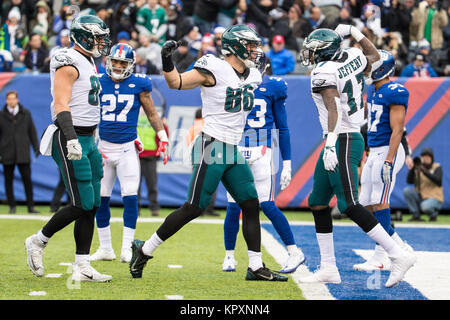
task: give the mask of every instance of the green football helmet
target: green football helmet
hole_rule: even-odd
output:
[[[222,54],[227,55],[233,55],[240,59],[248,67],[258,67],[258,62],[264,53],[261,47],[261,40],[256,32],[248,26],[244,25],[233,25],[224,31],[222,35]]]
[[[333,30],[324,28],[320,28],[315,30],[308,35],[303,44],[304,49],[302,49],[300,55],[303,65],[315,64],[319,63],[323,61],[328,61],[333,60],[339,57],[342,53],[341,46],[342,39],[341,39],[340,35]]]
[[[71,41],[96,58],[102,55],[108,55],[111,46],[110,33],[109,29],[105,23],[98,17],[93,15],[80,15],[72,22],[70,30],[70,37]]]

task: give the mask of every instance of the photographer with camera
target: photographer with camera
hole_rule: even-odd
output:
[[[414,187],[406,187],[403,192],[409,210],[413,217],[408,221],[425,221],[420,218],[420,213],[423,212],[429,215],[429,221],[436,221],[439,211],[442,207],[444,200],[443,188],[442,184],[443,176],[443,171],[441,165],[434,161],[434,154],[432,148],[424,148],[421,153],[421,157],[414,157],[413,163],[408,165],[409,171],[407,177],[407,184],[414,184]]]

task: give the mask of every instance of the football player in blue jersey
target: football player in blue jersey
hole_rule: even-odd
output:
[[[389,76],[393,73],[395,66],[395,61],[392,54],[383,50],[378,50],[383,64],[371,74],[374,85],[369,87],[367,91],[367,143],[369,147],[369,154],[361,175],[361,190],[359,202],[375,215],[380,223],[388,233],[402,248],[411,252],[412,248],[400,238],[391,225],[390,196],[394,188],[396,180],[396,175],[402,167],[405,161],[405,149],[401,142],[404,131],[405,116],[408,106],[409,93],[407,88],[401,84],[390,80]],[[390,270],[390,260],[385,250],[377,244],[373,255],[366,262],[354,265],[353,269],[362,271],[381,270]]]
[[[168,160],[168,139],[161,120],[154,106],[151,94],[152,88],[151,79],[142,74],[133,74],[132,71],[136,60],[133,48],[127,44],[117,43],[111,50],[106,62],[106,74],[102,74],[99,78],[102,89],[100,96],[101,110],[101,119],[99,127],[99,139],[98,147],[104,157],[104,176],[101,181],[101,203],[96,215],[96,219],[100,245],[99,249],[90,257],[90,261],[101,260],[114,260],[116,256],[112,247],[110,224],[110,210],[109,203],[116,177],[119,179],[124,208],[123,217],[124,225],[120,261],[128,263],[131,258],[131,244],[134,239],[138,210],[137,194],[140,180],[140,166],[138,154],[144,149],[137,135],[137,123],[141,105],[152,127],[156,131],[160,141],[158,152],[164,155],[164,165]]]
[[[255,92],[254,107],[247,117],[245,128],[238,148],[248,163],[253,175],[261,209],[270,220],[287,248],[289,256],[280,273],[292,273],[305,261],[305,257],[301,249],[297,247],[287,219],[274,202],[274,170],[272,148],[273,125],[278,129],[280,150],[283,161],[283,169],[281,175],[281,189],[286,188],[291,179],[291,156],[290,135],[287,120],[285,106],[287,95],[287,83],[279,77],[272,76],[270,61],[267,57],[266,63],[261,63],[261,71],[265,73],[263,81]],[[231,196],[227,193],[228,203],[224,227],[224,238],[226,253],[222,267],[222,271],[235,271],[237,262],[234,257],[234,252],[237,234],[239,230],[239,221],[241,209]]]

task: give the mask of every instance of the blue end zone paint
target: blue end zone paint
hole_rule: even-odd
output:
[[[334,242],[336,258],[342,281],[340,285],[330,284],[326,285],[331,293],[337,300],[425,300],[426,298],[417,290],[404,281],[395,287],[388,289],[384,285],[389,275],[389,271],[363,272],[351,269],[354,264],[364,262],[363,258],[356,254],[352,249],[374,250],[374,243],[360,228],[351,226],[333,226]],[[450,229],[438,228],[396,228],[397,233],[416,250],[421,251],[448,252],[450,247]],[[315,233],[315,226],[291,226],[296,243],[303,251],[307,259],[306,265],[311,272],[315,271],[320,264],[320,253]],[[278,242],[283,243],[271,224],[264,223],[263,226]],[[374,285],[377,289],[368,289]]]

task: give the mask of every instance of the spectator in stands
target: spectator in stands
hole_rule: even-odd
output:
[[[402,37],[402,41],[408,48],[409,44],[409,27],[411,20],[411,13],[404,4],[403,4],[398,0],[392,0],[391,7],[387,10],[383,10],[381,17],[381,26],[386,29],[390,32],[399,32]]]
[[[17,91],[9,91],[6,95],[6,103],[0,113],[0,157],[3,164],[5,189],[9,208],[9,213],[16,213],[16,202],[13,189],[14,169],[17,164],[23,182],[28,210],[28,213],[40,213],[34,208],[33,193],[33,185],[31,177],[31,167],[30,146],[33,147],[35,157],[39,157],[39,146],[36,129],[30,111],[20,104]]]
[[[24,25],[28,34],[31,29],[29,27],[29,22],[32,18],[35,12],[34,1],[13,0],[9,1],[2,1],[2,21],[4,22],[6,21],[11,10],[17,8],[20,12],[22,18],[22,22]]]
[[[434,161],[434,153],[432,148],[424,148],[421,153],[421,156],[413,158],[413,165],[409,167],[407,178],[407,184],[414,184],[414,188],[410,187],[404,188],[403,192],[409,211],[412,215],[412,218],[408,221],[425,221],[420,218],[420,213],[423,212],[429,215],[429,221],[436,221],[439,211],[442,207],[444,201],[444,197],[442,184],[443,178],[443,171],[441,165]]]
[[[313,0],[313,3],[318,7],[319,7],[325,18],[327,25],[330,25],[334,23],[339,17],[341,8],[342,8],[342,0]]]
[[[202,57],[203,55],[210,54],[217,56],[217,51],[215,46],[214,45],[214,41],[212,36],[208,34],[206,34],[202,39],[201,47],[196,58],[198,59]]]
[[[230,10],[238,4],[239,0],[223,0],[219,1],[203,0],[197,0],[195,4],[194,10],[193,17],[194,24],[198,26],[201,34],[210,33],[213,31],[214,24],[217,22],[217,17],[220,9],[226,10]]]
[[[66,48],[71,48],[73,44],[72,43],[70,39],[70,30],[66,29],[63,29],[59,34],[59,38],[57,42],[57,45],[52,48],[49,55],[50,57],[51,58],[57,50]]]
[[[412,18],[410,26],[410,41],[419,41],[425,38],[431,45],[432,50],[443,48],[443,28],[447,26],[448,22],[448,16],[446,11],[440,7],[440,2],[433,0],[427,0],[419,3],[418,7],[413,10],[412,14]]]
[[[274,8],[273,4],[271,0],[251,0],[247,5],[247,10],[245,18],[245,22],[249,24],[253,24],[255,27],[255,29],[261,37],[265,38],[270,39],[272,34],[271,27],[273,18],[268,13]]]
[[[351,16],[349,9],[345,7],[344,7],[340,10],[339,17],[330,24],[330,28],[334,29],[340,24],[344,24],[356,26],[356,25]]]
[[[217,56],[221,57],[222,55],[221,51],[222,49],[222,36],[225,30],[227,29],[223,28],[225,27],[219,26],[215,28],[213,33],[214,39],[214,44],[216,49],[217,55]]]
[[[270,59],[272,63],[272,69],[274,75],[285,75],[290,73],[294,71],[296,60],[295,62],[295,58],[291,52],[285,48],[285,44],[284,37],[280,35],[275,35],[272,40],[272,47],[266,54]]]
[[[58,34],[64,29],[70,29],[71,24],[73,20],[76,16],[76,13],[70,5],[70,1],[69,3],[64,3],[61,8],[59,12],[54,14],[53,24],[52,28],[54,33]]]
[[[159,139],[154,130],[151,126],[142,108],[138,120],[137,132],[144,146],[144,150],[139,154],[141,170],[141,177],[138,194],[138,203],[140,203],[141,185],[142,179],[144,177],[148,193],[147,198],[149,202],[149,207],[152,216],[159,216],[160,206],[158,200],[157,175],[157,163],[160,157],[157,151],[159,143]],[[169,136],[168,126],[164,117],[162,119],[167,136]]]
[[[447,66],[448,62],[448,56],[447,58],[448,49],[438,49],[432,50],[430,45],[426,39],[422,39],[418,45],[418,53],[422,54],[427,62],[428,61],[433,70],[435,71],[438,76],[445,76],[445,70]],[[415,47],[411,48],[415,50]]]
[[[311,11],[314,6],[314,5],[312,2],[312,0],[302,0],[301,3],[300,7],[301,7],[303,14],[303,15],[305,19],[309,19],[311,15]]]
[[[401,77],[422,77],[426,78],[431,77],[437,77],[435,70],[431,67],[429,63],[427,63],[423,54],[416,54],[415,58],[413,63],[409,64],[403,69],[401,73]]]
[[[137,14],[137,22],[136,27],[140,34],[144,34],[149,36],[151,41],[163,45],[166,40],[167,24],[167,19],[165,11],[158,3],[158,0],[148,0],[146,5],[140,8]]]
[[[138,48],[136,51],[136,62],[134,70],[135,73],[150,74],[160,74],[159,70],[151,61],[147,59],[147,53],[145,49],[146,48]]]
[[[289,25],[292,30],[293,36],[297,39],[302,39],[306,38],[313,29],[309,21],[303,16],[303,12],[298,4],[294,4],[289,10],[288,13],[289,21]]]
[[[229,8],[219,7],[219,11],[217,15],[217,23],[221,26],[227,28],[233,25],[233,19],[235,18],[238,8],[240,12],[245,12],[247,9],[247,1],[245,0],[237,0],[239,1],[234,1],[232,2],[237,2]]]
[[[176,51],[174,53],[172,57],[173,62],[176,68],[179,73],[185,72],[193,63],[195,59],[192,55],[189,50],[187,41],[183,39],[181,41],[180,39],[180,44]]]
[[[360,16],[361,18],[363,11],[363,7],[370,1],[368,0],[344,0],[344,6],[348,8],[350,10],[352,18],[360,19]]]
[[[40,34],[36,33],[31,33],[29,41],[25,48],[22,52],[20,56],[20,61],[23,62],[26,68],[25,72],[36,72],[49,73],[49,64],[50,60],[49,53],[46,46],[43,42]]]
[[[378,47],[389,52],[394,56],[396,65],[394,75],[399,76],[401,71],[405,66],[405,61],[407,61],[408,49],[403,42],[402,35],[398,32],[386,32],[380,40],[382,45],[378,44],[377,47]]]
[[[131,40],[130,35],[127,31],[121,31],[117,36],[117,41],[118,43],[122,43],[129,44],[127,43]]]
[[[121,0],[121,1],[112,6],[113,10],[113,19],[114,23],[110,27],[111,33],[111,37],[113,38],[122,31],[125,31],[129,33],[133,40],[139,37],[133,37],[133,33],[137,33],[137,29],[135,27],[137,20],[137,13],[140,8],[138,6],[134,1]]]
[[[26,30],[25,26],[21,21],[22,17],[20,11],[16,6],[8,13],[8,19],[5,25],[5,30],[3,38],[5,40],[9,38],[9,44],[4,44],[7,46],[0,45],[0,49],[6,50],[10,51],[14,59],[18,62],[20,54],[22,50],[22,43],[26,36]]]
[[[155,39],[144,34],[140,34],[139,37],[139,42],[140,46],[139,49],[146,54],[146,59],[150,61],[158,70],[158,74],[162,70],[161,47],[158,43],[152,41],[149,39]]]
[[[30,21],[29,25],[32,32],[40,33],[42,35],[42,39],[46,42],[48,42],[48,40],[53,34],[52,30],[53,20],[53,16],[50,8],[45,1],[41,0],[36,3],[36,13]]]
[[[379,7],[370,3],[363,7],[363,14],[361,19],[364,24],[363,32],[370,41],[374,43],[378,42],[379,38],[380,40],[384,34],[384,30],[381,26],[381,12]]]
[[[329,26],[327,22],[326,23],[326,18],[324,14],[322,13],[320,8],[318,7],[313,7],[311,10],[309,21],[313,29],[324,28],[329,28]]]
[[[196,57],[201,47],[201,42],[202,36],[199,31],[199,27],[198,27],[194,25],[191,25],[187,31],[187,34],[182,38],[187,41],[189,50],[192,56]]]

